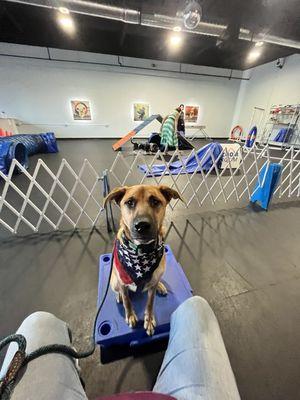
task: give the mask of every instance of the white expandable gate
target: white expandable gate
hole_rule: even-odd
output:
[[[174,151],[171,158],[168,162],[164,154],[159,151],[153,156],[145,155],[140,151],[133,157],[127,156],[119,152],[110,170],[110,177],[114,179],[113,186],[120,186],[136,184],[166,184],[177,190],[185,200],[183,207],[188,208],[194,206],[201,207],[206,203],[216,206],[218,201],[223,205],[232,201],[233,206],[243,201],[249,201],[254,191],[257,181],[262,184],[259,174],[263,167],[271,163],[278,163],[283,166],[282,173],[278,186],[274,194],[275,198],[295,198],[300,196],[300,150],[296,150],[292,147],[285,153],[272,149],[267,145],[261,148],[254,146],[249,149],[241,146],[233,153],[224,148],[216,159],[210,147],[204,157],[208,155],[212,160],[212,165],[208,170],[203,168],[201,161],[197,156],[197,151],[193,150],[184,158],[179,150]],[[197,166],[192,174],[186,174],[187,162],[191,156],[196,156]],[[151,173],[153,165],[158,163],[158,158],[165,169],[161,176],[156,176]],[[170,164],[178,159],[181,163],[180,173],[175,175],[170,174]],[[147,166],[148,174],[138,173],[138,167],[141,163]],[[171,209],[180,206],[181,202],[177,200],[171,203]],[[219,159],[225,159],[222,163],[222,169],[219,169]],[[236,160],[239,160],[239,165],[236,169]]]
[[[27,171],[15,158],[11,165],[7,176],[0,171],[0,182],[2,186],[0,201],[0,224],[13,234],[19,233],[22,224],[32,232],[39,232],[46,227],[51,230],[70,229],[79,227],[83,220],[90,226],[95,226],[103,209],[100,195],[101,190],[99,181],[100,177],[88,160],[84,161],[78,173],[76,173],[67,161],[63,159],[56,173],[50,170],[44,161],[39,159],[32,174]],[[17,168],[18,174],[14,175]],[[89,182],[88,187],[85,180]]]
[[[257,183],[262,184],[259,174],[264,166],[274,162],[282,164],[282,173],[273,199],[296,199],[300,197],[300,151],[292,147],[285,152],[272,149],[267,145],[261,148],[254,146],[249,149],[239,146],[235,152],[229,152],[225,146],[220,155],[216,158],[209,147],[206,156],[211,156],[212,162],[210,169],[204,169],[195,149],[184,155],[178,150],[174,151],[169,159],[160,151],[152,155],[145,155],[141,150],[135,154],[118,152],[108,173],[111,187],[138,184],[165,184],[174,188],[180,193],[185,202],[173,201],[170,205],[170,210],[188,208],[196,211],[205,205],[212,207],[224,207],[224,202],[233,207],[245,204],[249,201]],[[104,213],[101,177],[88,160],[84,160],[79,172],[75,171],[67,161],[63,159],[56,173],[50,170],[44,161],[39,159],[34,170],[31,174],[19,164],[17,160],[13,160],[7,176],[0,172],[0,225],[14,234],[28,232],[42,232],[46,230],[56,230],[73,229],[83,226],[93,227],[102,221]],[[187,160],[195,155],[197,166],[192,174],[186,174]],[[181,162],[180,173],[175,175],[170,174],[170,165],[175,159]],[[159,163],[166,168],[160,177],[151,174],[152,166]],[[141,163],[147,166],[148,174],[142,173],[138,167]],[[20,174],[14,175],[15,169],[20,170]],[[218,168],[222,159],[222,169]]]

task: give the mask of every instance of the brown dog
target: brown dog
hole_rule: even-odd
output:
[[[128,294],[128,289],[135,291],[138,288],[149,292],[144,317],[144,327],[148,335],[153,335],[156,324],[153,308],[154,299],[156,291],[162,294],[167,294],[167,290],[160,280],[165,270],[165,257],[163,241],[163,222],[167,204],[173,199],[181,199],[179,193],[167,186],[137,185],[129,187],[120,187],[113,190],[105,199],[104,206],[110,201],[115,200],[120,207],[121,211],[120,227],[117,236],[114,249],[114,263],[110,285],[117,296],[117,302],[123,302],[126,321],[130,327],[134,328],[137,322],[137,317]]]

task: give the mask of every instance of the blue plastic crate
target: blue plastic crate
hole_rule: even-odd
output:
[[[130,292],[131,297],[134,309],[138,317],[139,321],[136,327],[132,329],[126,324],[123,304],[117,304],[115,295],[110,288],[106,299],[97,321],[96,330],[96,341],[101,347],[101,362],[104,363],[137,353],[145,351],[153,351],[160,350],[166,346],[169,334],[170,326],[170,319],[171,315],[179,305],[187,299],[192,296],[192,289],[183,271],[181,266],[176,260],[169,246],[166,246],[166,271],[162,279],[168,291],[168,296],[161,296],[157,294],[155,299],[154,308],[157,325],[155,333],[151,338],[147,335],[143,327],[144,312],[147,299],[147,293],[137,292],[136,293]],[[99,272],[98,301],[99,306],[107,284],[110,266],[111,254],[100,255]]]

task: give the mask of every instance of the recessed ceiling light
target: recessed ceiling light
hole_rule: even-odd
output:
[[[183,29],[179,26],[175,26],[173,29],[174,32],[179,32]]]
[[[264,43],[263,41],[259,41],[255,43],[255,47],[261,47],[265,44]]]
[[[65,30],[67,33],[72,34],[75,32],[75,27],[73,19],[70,16],[66,15],[59,15],[57,19],[59,24],[63,30]]]
[[[60,13],[65,14],[69,14],[69,9],[65,7],[59,7],[58,9]]]
[[[252,62],[259,58],[261,54],[261,51],[257,49],[252,49],[248,55],[247,59],[248,59],[249,62]]]
[[[172,35],[169,40],[170,44],[173,48],[179,47],[180,46],[182,42],[182,38],[181,36],[177,34],[178,35]]]

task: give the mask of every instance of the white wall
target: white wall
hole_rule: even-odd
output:
[[[0,43],[0,53],[8,56],[0,56],[0,112],[4,111],[7,116],[16,118],[27,124],[19,127],[19,132],[31,132],[54,131],[58,137],[121,137],[137,125],[132,120],[132,104],[137,101],[150,103],[150,112],[165,115],[180,103],[189,104],[198,104],[200,108],[200,117],[198,123],[207,126],[207,133],[213,137],[228,137],[231,127],[237,124],[242,125],[246,133],[249,129],[252,113],[255,106],[266,109],[265,119],[272,104],[296,103],[300,101],[300,55],[294,55],[287,58],[283,69],[276,68],[275,61],[244,72],[215,68],[124,57],[118,60],[117,56]],[[70,99],[86,99],[90,101],[93,121],[73,121],[70,106]],[[159,124],[155,122],[141,132],[146,136],[151,132],[159,129]],[[211,76],[194,76],[186,73],[206,74]],[[230,73],[235,78],[242,78],[250,80],[228,79]],[[77,61],[84,61],[92,64],[81,64]],[[112,64],[112,66],[94,64],[96,63]],[[118,61],[127,66],[120,68]],[[34,58],[21,58],[25,56]]]
[[[179,75],[177,67],[174,63],[168,63],[168,69],[174,68],[174,73],[142,70],[137,69],[131,70],[125,68],[62,62],[37,59],[29,59],[0,56],[0,111],[4,111],[9,117],[14,117],[31,125],[19,127],[20,132],[54,131],[58,137],[121,137],[136,125],[132,121],[132,103],[136,101],[150,102],[150,112],[165,115],[180,103],[200,105],[200,116],[199,123],[207,126],[207,133],[213,137],[228,137],[240,84],[240,80],[208,76]],[[93,121],[73,121],[70,108],[70,99],[90,100]],[[196,72],[200,71],[225,75],[231,71],[212,68],[189,66],[185,65],[185,71]],[[52,49],[52,54],[58,54],[65,59],[81,59],[90,53],[69,52]],[[42,48],[33,48],[29,46],[30,55],[46,57]],[[159,124],[154,122],[145,133],[159,129]],[[240,71],[233,71],[234,76],[241,76]],[[18,46],[22,51],[23,56],[25,46]],[[106,60],[111,59],[115,56],[106,56]]]
[[[250,80],[241,82],[239,95],[236,107],[236,111],[232,123],[232,127],[239,123],[244,129],[244,131],[248,131],[250,127],[251,118],[254,107],[265,108],[264,118],[262,124],[262,128],[269,114],[270,106],[278,104],[295,104],[300,103],[300,55],[296,54],[287,58],[282,69],[277,68],[275,61],[255,68],[251,70],[245,71],[244,76],[249,76]]]

